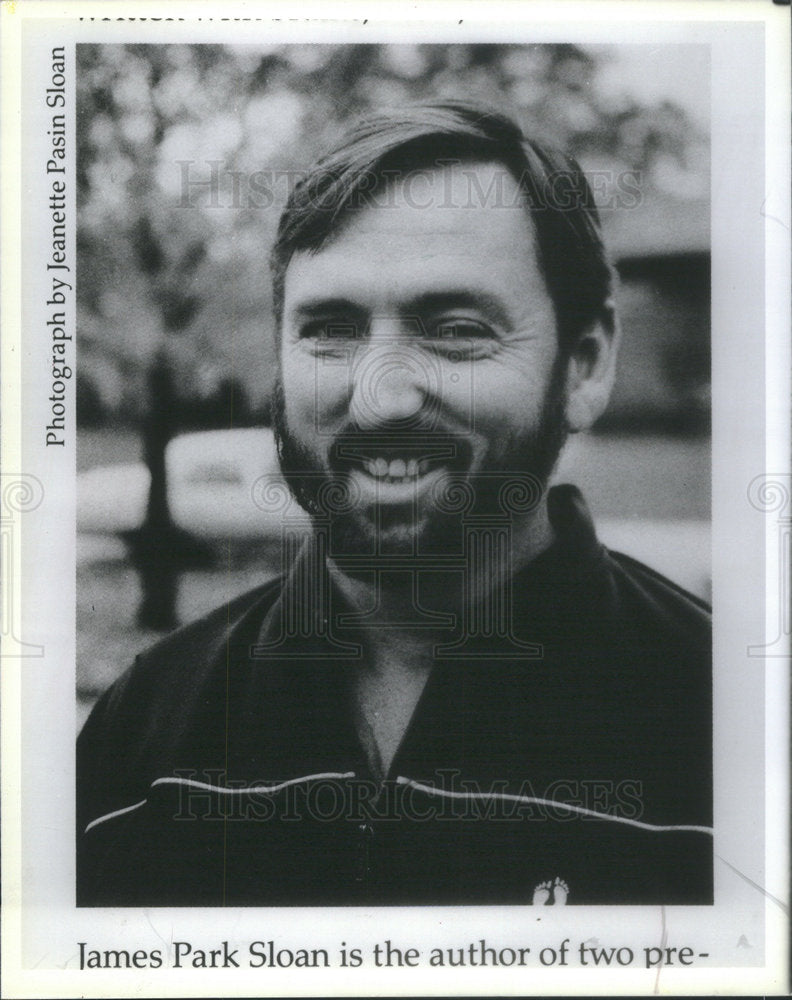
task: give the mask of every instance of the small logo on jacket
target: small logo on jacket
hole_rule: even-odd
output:
[[[562,879],[557,877],[553,880],[549,880],[539,883],[534,890],[532,902],[533,905],[565,905],[569,894],[569,888],[567,883]]]

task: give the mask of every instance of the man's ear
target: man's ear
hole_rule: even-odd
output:
[[[605,410],[614,383],[616,360],[621,333],[613,303],[609,299],[600,318],[584,331],[579,337],[571,352],[567,369],[565,415],[567,428],[571,433],[588,430]]]

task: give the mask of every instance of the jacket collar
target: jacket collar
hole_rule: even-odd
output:
[[[524,752],[526,686],[550,669],[546,650],[565,629],[571,615],[577,624],[598,615],[597,596],[603,590],[592,579],[602,572],[603,553],[583,498],[574,486],[559,486],[549,491],[548,504],[555,542],[508,583],[508,628],[477,634],[469,621],[462,624],[456,637],[442,649],[391,769],[391,774],[422,780],[442,769],[461,768],[477,779],[502,775],[507,759]],[[305,545],[285,579],[280,594],[249,641],[237,642],[230,714],[236,720],[229,728],[229,772],[251,781],[284,780],[309,774],[348,771],[371,777],[352,720],[350,674],[365,650],[359,632],[333,626],[350,608],[332,584],[320,544],[313,538]]]

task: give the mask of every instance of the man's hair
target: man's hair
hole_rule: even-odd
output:
[[[467,103],[447,101],[416,104],[367,116],[356,123],[335,149],[319,160],[295,185],[283,210],[271,259],[274,311],[281,324],[286,270],[294,252],[317,252],[341,232],[355,212],[373,204],[386,185],[417,170],[440,169],[455,163],[494,163],[503,165],[518,182],[525,204],[534,221],[540,266],[555,309],[560,348],[567,353],[585,330],[598,319],[609,323],[613,275],[605,251],[593,195],[581,169],[572,157],[527,138],[514,120],[496,110]]]

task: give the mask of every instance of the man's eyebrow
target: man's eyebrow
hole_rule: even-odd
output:
[[[365,311],[364,307],[348,298],[340,297],[321,297],[300,302],[290,310],[292,315],[298,318],[311,318],[319,316],[359,314]]]
[[[505,327],[510,327],[513,321],[506,307],[497,297],[486,291],[465,287],[457,289],[445,289],[441,291],[421,293],[410,300],[404,307],[404,312],[413,312],[419,315],[435,314],[456,309],[467,309],[480,311],[497,323]]]
[[[422,292],[410,298],[400,306],[399,312],[403,315],[420,317],[458,309],[478,310],[500,325],[510,327],[513,321],[506,308],[499,298],[484,290],[464,287]],[[289,313],[295,320],[332,316],[358,316],[366,312],[366,307],[360,303],[342,296],[323,296],[296,303]]]

